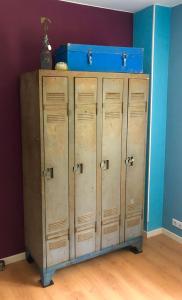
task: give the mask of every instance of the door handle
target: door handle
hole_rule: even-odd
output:
[[[103,160],[100,165],[101,169],[106,170],[110,169],[109,168],[109,160]]]
[[[133,156],[128,157],[125,161],[126,165],[130,166],[134,166],[134,164],[135,160]]]
[[[46,179],[49,180],[54,178],[54,170],[52,166],[51,168],[47,168],[47,169],[43,171],[43,174]]]
[[[73,172],[76,173],[82,174],[83,172],[83,163],[77,163],[77,164],[73,166]]]

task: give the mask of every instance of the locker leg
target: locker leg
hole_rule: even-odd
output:
[[[34,261],[34,260],[29,251],[26,251],[26,255],[25,253],[26,257],[26,259],[29,264],[33,263]]]
[[[130,246],[130,251],[134,253],[135,254],[139,254],[143,252],[143,238],[140,239],[134,243]]]
[[[47,287],[53,285],[54,283],[52,279],[53,275],[54,275],[54,271],[53,271],[45,270],[47,271],[43,271],[41,275],[40,284],[41,282],[42,287]]]

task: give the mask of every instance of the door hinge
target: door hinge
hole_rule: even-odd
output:
[[[98,115],[98,103],[96,103],[96,115]]]
[[[69,103],[67,103],[67,116],[69,116]]]
[[[123,113],[124,108],[122,107],[124,107],[123,102],[122,100],[122,106],[121,111],[122,115]]]

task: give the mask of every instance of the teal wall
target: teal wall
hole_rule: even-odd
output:
[[[151,67],[152,47],[152,34],[153,14],[153,8],[151,5],[150,7],[138,12],[134,14],[133,27],[133,43],[134,47],[137,47],[144,48],[144,73],[146,73],[150,74],[151,72]]]
[[[147,209],[147,205],[145,205],[145,229],[148,231],[162,227],[163,215],[164,185],[165,152],[166,125],[167,105],[168,73],[169,48],[170,36],[170,27],[171,9],[166,7],[158,6],[154,6],[141,11],[134,15],[134,47],[143,47],[145,52],[144,67],[145,72],[149,72],[151,75],[151,86],[150,109],[150,116],[149,121],[150,133],[149,137],[150,143],[148,150],[148,169],[149,187],[145,188],[150,191],[146,196],[148,196],[148,212],[149,210],[148,220],[146,213]]]
[[[167,115],[166,146],[166,157],[165,180],[164,210],[163,226],[169,230],[182,237],[182,231],[172,226],[172,218],[182,221],[182,170],[182,101],[182,29],[182,5],[172,8],[171,25],[171,42],[169,64],[169,80],[168,103]]]

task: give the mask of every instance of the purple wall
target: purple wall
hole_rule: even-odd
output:
[[[0,154],[0,182],[1,186],[0,205],[0,258],[12,255],[24,251],[23,216],[22,182],[21,161],[20,106],[19,101],[19,78],[21,73],[39,68],[39,56],[41,44],[41,39],[40,16],[48,16],[53,22],[49,30],[50,41],[54,48],[59,46],[60,44],[69,42],[78,43],[109,45],[131,46],[132,42],[132,26],[133,18],[132,14],[66,3],[54,0],[19,0],[15,1],[9,0],[1,0],[0,19],[0,115],[0,137],[1,141]]]

